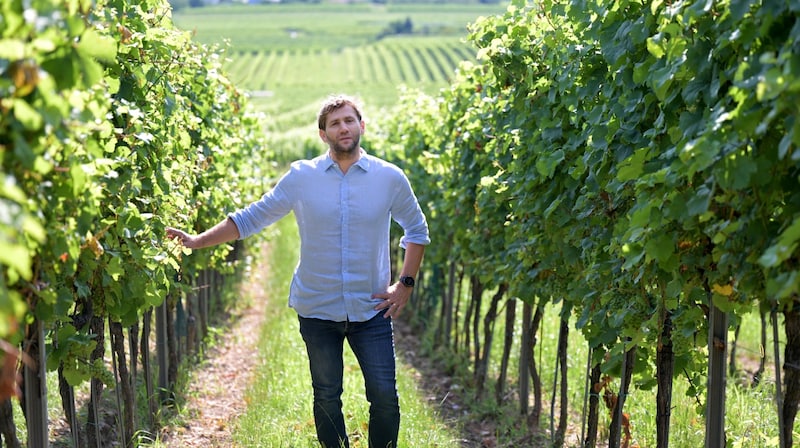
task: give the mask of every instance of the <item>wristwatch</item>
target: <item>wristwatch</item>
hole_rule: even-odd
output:
[[[407,287],[414,287],[415,285],[415,279],[411,276],[401,276],[399,279],[400,283]]]

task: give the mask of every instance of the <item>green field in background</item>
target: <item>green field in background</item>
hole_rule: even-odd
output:
[[[175,24],[183,29],[194,31],[196,40],[208,44],[229,40],[233,49],[238,52],[281,51],[289,49],[315,50],[322,49],[334,50],[363,45],[376,41],[380,33],[394,22],[410,19],[413,25],[414,34],[435,38],[447,36],[461,38],[467,35],[467,24],[474,22],[477,17],[499,14],[505,11],[505,4],[415,4],[381,5],[366,3],[321,3],[317,4],[267,4],[253,5],[229,4],[179,10],[173,17]]]
[[[474,61],[476,50],[467,40],[468,26],[480,17],[503,14],[507,4],[451,3],[447,4],[409,3],[382,5],[367,3],[321,3],[317,4],[265,4],[255,5],[229,4],[179,10],[174,13],[173,19],[178,28],[193,31],[196,41],[211,45],[220,45],[227,62],[225,68],[232,82],[250,94],[253,108],[265,114],[265,129],[275,141],[297,140],[298,136],[314,137],[315,114],[321,99],[331,93],[341,92],[355,95],[365,103],[365,112],[368,116],[382,113],[396,102],[401,86],[433,94],[447,86],[461,61]],[[379,37],[392,23],[411,21],[413,33]]]

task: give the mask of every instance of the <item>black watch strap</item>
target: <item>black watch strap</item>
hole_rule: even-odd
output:
[[[414,287],[415,285],[415,281],[414,277],[408,276],[401,276],[399,280],[404,286],[409,287]]]

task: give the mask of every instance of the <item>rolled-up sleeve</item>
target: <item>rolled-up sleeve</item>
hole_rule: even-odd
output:
[[[393,219],[403,228],[404,234],[400,240],[400,246],[405,249],[408,242],[422,245],[426,245],[430,244],[429,230],[425,216],[421,208],[410,184],[406,176],[402,174],[392,211]]]
[[[228,215],[236,225],[239,231],[240,239],[244,239],[260,231],[264,228],[276,222],[288,214],[291,210],[291,201],[284,192],[280,182],[272,190],[263,195],[261,199],[251,204]]]

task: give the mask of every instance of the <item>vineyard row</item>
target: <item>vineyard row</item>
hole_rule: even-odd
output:
[[[232,80],[242,87],[251,90],[273,90],[288,86],[326,84],[324,85],[370,84],[375,83],[393,85],[405,84],[416,85],[429,83],[447,85],[453,77],[460,61],[474,60],[474,54],[466,44],[450,39],[417,39],[413,40],[394,39],[357,47],[349,47],[339,50],[305,50],[301,49],[280,51],[235,52],[228,55],[229,61],[225,67]]]
[[[136,439],[157,433],[159,421],[137,426],[137,377],[148,383],[144,393],[151,417],[160,415],[159,407],[171,404],[179,361],[176,341],[189,321],[200,323],[193,345],[195,352],[211,312],[218,309],[204,293],[221,294],[223,280],[208,280],[240,271],[243,260],[227,246],[196,255],[165,238],[165,227],[206,228],[226,213],[261,195],[272,176],[258,118],[247,111],[246,96],[223,75],[219,54],[192,41],[191,35],[172,26],[169,3],[160,0],[112,0],[95,2],[5,2],[0,27],[0,150],[4,185],[0,190],[0,204],[5,212],[0,227],[4,256],[0,257],[0,339],[9,343],[2,346],[2,425],[7,443],[14,447],[15,432],[9,395],[18,394],[26,420],[28,446],[47,447],[49,415],[55,406],[48,404],[46,372],[57,372],[62,409],[70,425],[75,446],[134,445]],[[108,386],[117,393],[117,427],[112,431],[101,430],[103,392]],[[89,382],[90,394],[87,412],[76,412],[75,388]],[[149,343],[154,312],[159,362],[150,359]],[[21,390],[15,390],[15,365],[22,358]]]
[[[439,346],[468,356],[479,399],[485,394],[495,329],[507,323],[497,389],[502,392],[508,372],[520,372],[519,407],[537,432],[542,409],[540,368],[533,357],[544,310],[557,303],[560,315],[557,375],[562,387],[557,393],[561,414],[550,435],[556,446],[563,444],[568,421],[565,385],[569,331],[580,331],[591,354],[586,370],[584,447],[597,443],[600,391],[612,415],[608,447],[631,443],[624,417],[625,398],[635,389],[656,388],[654,446],[669,446],[674,380],[688,381],[705,413],[704,440],[692,440],[687,446],[723,447],[733,439],[762,446],[779,437],[781,447],[791,447],[800,396],[800,251],[800,204],[797,185],[800,153],[800,17],[793,2],[612,2],[548,0],[531,5],[516,0],[504,16],[484,19],[473,27],[470,39],[478,48],[478,65],[465,68],[438,99],[412,95],[387,121],[383,150],[406,168],[430,217],[433,245],[426,251],[424,295],[416,301],[417,313]],[[776,347],[776,430],[754,442],[749,434],[726,434],[725,411],[728,334],[750,312],[774,323],[781,314],[786,343],[782,361]],[[514,334],[522,334],[517,366],[511,366],[509,354]],[[515,305],[523,302],[522,328],[516,328]]]

